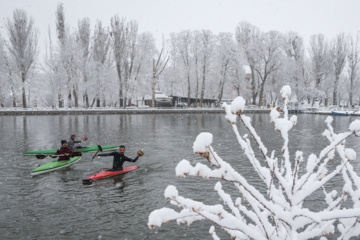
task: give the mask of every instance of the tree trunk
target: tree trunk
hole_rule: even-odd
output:
[[[22,83],[22,104],[23,108],[27,108],[26,98],[25,85],[25,74],[23,73],[21,73]]]
[[[23,85],[22,90],[22,102],[23,108],[26,108],[27,107],[26,102],[26,97],[25,88]]]
[[[123,85],[120,66],[119,64],[116,64],[116,66],[119,82],[119,105],[120,103],[119,107],[122,107],[123,105]]]
[[[198,73],[198,69],[197,62],[195,66],[196,68],[196,89],[195,98],[195,102],[194,106],[197,107],[198,99],[199,93],[198,95],[199,91],[199,80]]]
[[[155,104],[155,92],[156,84],[156,80],[155,76],[153,76],[152,81],[152,107],[156,107]]]
[[[204,97],[205,91],[205,83],[206,77],[205,75],[206,71],[206,67],[204,63],[203,70],[203,78],[202,85],[201,94],[200,103],[200,107],[202,107]]]
[[[58,95],[58,104],[59,108],[63,108],[64,107],[63,103],[60,92]]]
[[[190,105],[190,89],[191,91],[190,84],[190,80],[189,71],[188,73],[188,77],[187,75],[188,83],[188,100],[187,103],[189,107]]]
[[[336,74],[334,83],[333,98],[333,105],[336,105],[337,101],[337,91],[339,79],[339,75],[337,75]]]
[[[85,108],[89,108],[89,100],[87,91],[86,89],[83,97],[85,104]]]
[[[15,92],[13,87],[11,87],[12,93],[12,103],[13,107],[16,107],[16,99]]]
[[[263,105],[262,100],[263,102],[263,97],[264,89],[265,81],[263,81],[260,86],[259,100],[258,105],[259,107]]]
[[[155,59],[153,59],[153,69],[152,84],[152,107],[155,107],[155,96],[156,80],[156,74]]]
[[[72,104],[72,97],[71,90],[70,88],[68,95],[68,107],[71,108]]]
[[[251,80],[252,96],[252,104],[255,105],[256,105],[257,92],[256,90],[255,73],[254,66],[250,66],[251,72]]]
[[[78,100],[78,96],[74,85],[73,90],[74,102],[75,108],[78,108],[79,107]]]
[[[220,84],[220,90],[218,98],[219,105],[221,101],[222,100],[224,87],[224,82],[223,82],[221,83]]]

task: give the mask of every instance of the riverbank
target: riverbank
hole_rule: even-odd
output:
[[[0,110],[0,115],[78,115],[101,114],[203,114],[224,113],[224,110],[220,108],[141,108],[111,109],[77,109],[73,108],[61,109],[22,109],[8,109]],[[250,109],[244,111],[247,113],[269,113],[271,109]]]

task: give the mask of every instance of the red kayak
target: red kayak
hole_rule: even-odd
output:
[[[83,180],[84,183],[90,183],[94,180],[96,180],[110,177],[118,175],[131,171],[138,169],[138,166],[130,166],[128,167],[124,167],[123,170],[119,171],[110,171],[104,170],[100,172],[88,177],[84,179]]]

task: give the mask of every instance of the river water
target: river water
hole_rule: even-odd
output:
[[[255,186],[261,188],[263,186],[240,150],[230,126],[226,121],[223,114],[131,114],[129,115],[70,115],[48,116],[0,116],[1,167],[0,176],[0,239],[189,239],[212,239],[208,232],[212,224],[206,221],[195,222],[192,226],[183,225],[179,226],[175,223],[164,224],[161,228],[150,230],[147,225],[150,212],[163,206],[174,208],[164,198],[164,190],[170,183],[177,187],[180,195],[209,204],[219,204],[219,198],[213,189],[216,181],[197,178],[175,178],[175,166],[183,159],[189,160],[194,164],[208,162],[192,153],[192,145],[199,132],[209,131],[214,135],[213,146],[216,152],[242,174]],[[25,151],[58,148],[62,139],[69,140],[71,133],[76,133],[79,139],[86,134],[89,138],[85,145],[126,145],[126,156],[135,158],[137,150],[143,148],[146,154],[136,162],[140,169],[115,178],[101,180],[88,185],[82,184],[82,179],[112,165],[112,157],[101,157],[91,161],[92,153],[85,153],[82,160],[69,168],[32,177],[29,171],[52,160],[48,158],[40,160],[34,157],[21,155]],[[290,133],[290,148],[292,160],[296,149],[303,151],[306,158],[311,153],[317,154],[328,142],[321,135],[325,128],[324,120],[327,116],[303,114],[298,116],[298,124]],[[251,114],[252,122],[268,149],[280,152],[282,144],[281,138],[270,123],[268,114]],[[356,119],[349,117],[334,117],[334,127],[336,132],[346,131],[350,122]],[[360,138],[352,138],[346,142],[348,147],[352,147],[360,157]],[[217,228],[217,234],[225,240],[230,237]],[[316,196],[308,201],[314,205],[322,203]],[[360,162],[354,162],[355,169],[360,173]],[[125,167],[135,163],[125,163]],[[228,190],[234,190],[229,185]],[[235,191],[233,198],[237,197]],[[240,131],[245,134],[245,130]]]

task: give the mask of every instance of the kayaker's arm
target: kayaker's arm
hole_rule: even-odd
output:
[[[95,156],[114,156],[116,152],[111,152],[109,153],[95,154]]]
[[[125,156],[125,161],[132,162],[136,162],[139,158],[139,156],[137,156],[133,159],[126,157]]]

